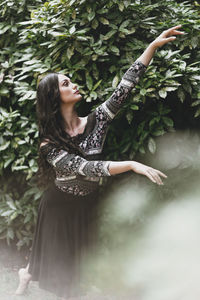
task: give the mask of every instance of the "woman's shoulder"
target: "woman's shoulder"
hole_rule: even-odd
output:
[[[50,140],[48,139],[46,139],[42,141],[39,145],[40,148],[44,147],[46,145],[50,145]]]

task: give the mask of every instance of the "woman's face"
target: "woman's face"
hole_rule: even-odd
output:
[[[65,103],[75,103],[81,99],[82,97],[78,91],[77,86],[77,85],[72,83],[70,79],[66,76],[62,74],[58,74],[58,78],[60,95],[61,101]]]

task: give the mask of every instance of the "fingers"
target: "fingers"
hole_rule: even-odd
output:
[[[156,170],[159,175],[165,178],[167,178],[167,175],[166,175],[160,171],[158,170]]]
[[[163,44],[165,44],[172,41],[176,40],[176,37],[174,36],[170,36],[172,37],[163,38]]]
[[[173,36],[172,37],[166,38],[165,37],[165,42],[168,42],[173,41],[177,38]]]
[[[172,27],[167,30],[163,31],[163,37],[167,37],[169,35],[176,34],[177,35],[181,35],[185,33],[177,30],[175,30],[181,28],[182,26],[183,25],[178,25],[173,27]]]
[[[173,29],[171,30],[177,29],[182,27],[182,25],[180,24],[178,25],[177,25],[173,27],[172,27],[168,30],[170,30]]]
[[[152,182],[156,183],[156,181],[151,174],[147,172],[146,175]]]
[[[155,169],[152,169],[148,170],[148,173],[152,176],[155,181],[155,183],[157,183],[159,185],[163,185],[163,183],[161,179]]]
[[[163,183],[160,177],[161,176],[165,178],[167,178],[167,176],[163,173],[160,171],[155,169],[149,168],[146,173],[146,176],[153,182],[158,184],[159,185],[163,185]]]
[[[173,34],[181,35],[185,33],[184,32],[175,30],[174,29]]]
[[[177,30],[175,29],[178,29],[182,27],[182,26],[180,23],[179,25],[172,27],[166,30],[166,32],[175,31]]]

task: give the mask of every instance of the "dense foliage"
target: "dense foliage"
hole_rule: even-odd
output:
[[[34,181],[34,175],[37,171],[37,159],[38,135],[35,112],[35,93],[37,84],[41,77],[51,70],[67,74],[71,77],[72,81],[78,83],[84,99],[77,108],[81,115],[85,115],[100,103],[106,100],[117,85],[123,74],[133,61],[142,53],[149,43],[165,29],[181,23],[186,34],[158,50],[145,74],[128,98],[126,103],[109,130],[105,150],[108,159],[133,159],[137,153],[144,154],[149,151],[153,154],[156,150],[156,144],[155,137],[162,135],[177,128],[183,128],[186,120],[188,128],[198,126],[200,111],[200,77],[199,73],[200,61],[200,11],[198,2],[167,0],[163,1],[147,0],[128,0],[124,1],[114,0],[93,1],[89,0],[55,0],[47,2],[40,0],[11,0],[0,3],[0,45],[1,49],[0,60],[1,65],[0,78],[0,156],[1,187],[0,200],[0,238],[15,239],[19,248],[24,245],[29,245],[33,228],[37,213],[37,207],[41,192],[36,187]]]

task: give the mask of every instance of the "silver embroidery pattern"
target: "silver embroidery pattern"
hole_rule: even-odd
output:
[[[96,115],[96,125],[94,130],[82,141],[81,141],[79,145],[83,152],[89,154],[87,155],[98,154],[102,152],[105,139],[109,124],[115,116],[119,111],[126,99],[130,90],[134,87],[139,80],[139,78],[145,71],[147,67],[139,61],[135,61],[131,66],[126,72],[122,78],[121,82],[119,84],[109,99],[97,107],[95,111]]]
[[[146,70],[147,68],[144,64],[139,61],[135,61],[127,71],[126,71],[117,87],[109,99],[100,106],[104,108],[106,104],[106,106],[108,111],[109,111],[115,116],[118,112],[128,95],[128,94],[134,86],[138,83],[139,79],[143,74]]]
[[[63,150],[58,150],[53,146],[48,145],[52,149],[49,151],[46,160],[53,166],[54,166],[56,173],[58,177],[63,177],[59,175],[62,174],[63,176],[67,176],[75,174],[75,175],[92,176],[101,177],[106,176],[110,176],[110,174],[108,170],[108,162],[106,161],[88,161],[85,159],[77,155],[73,154],[69,154],[67,151]],[[56,159],[58,161],[55,165],[54,163]],[[62,154],[65,153],[65,155]]]
[[[64,150],[58,150],[52,145],[48,144],[40,148],[47,160],[54,168],[56,176],[55,183],[56,185],[61,191],[82,196],[86,195],[98,188],[98,179],[106,176],[110,176],[109,168],[110,161],[94,160],[87,160],[79,155],[71,154]],[[92,155],[93,157],[102,153],[104,143],[109,124],[118,112],[127,97],[129,92],[138,82],[140,77],[145,71],[147,67],[139,61],[135,61],[122,77],[122,79],[109,99],[95,109],[95,119],[96,123],[93,129],[84,138],[76,137],[75,138],[74,142],[76,142],[84,156],[88,156]]]

